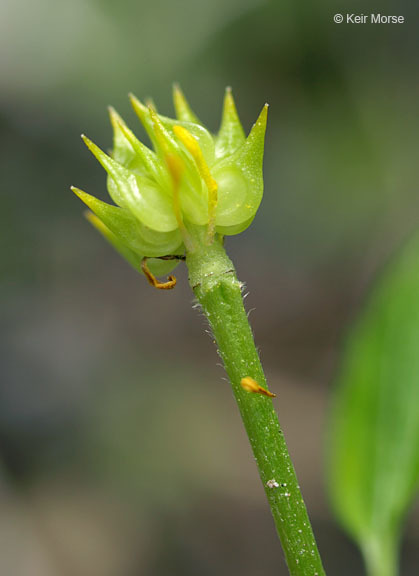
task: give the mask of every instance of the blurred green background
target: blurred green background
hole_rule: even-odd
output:
[[[419,5],[411,1],[351,2],[351,12],[405,15],[404,25],[334,25],[333,14],[349,10],[342,3],[247,0],[121,0],[2,0],[0,7],[0,105],[2,200],[1,218],[0,497],[0,572],[6,576],[94,575],[147,576],[235,574],[258,576],[287,573],[235,404],[201,317],[194,309],[184,269],[178,268],[179,286],[170,294],[155,291],[123,262],[82,218],[83,207],[68,189],[73,184],[105,199],[105,174],[78,139],[82,131],[106,149],[112,144],[106,106],[112,104],[140,136],[144,136],[125,95],[152,96],[161,112],[172,115],[171,84],[178,80],[196,112],[212,131],[218,130],[224,87],[231,84],[243,123],[248,131],[265,101],[271,103],[265,162],[265,197],[255,222],[245,234],[228,240],[228,248],[250,293],[246,302],[262,357],[312,520],[327,571],[339,575],[363,573],[359,554],[334,523],[326,501],[323,474],[325,420],[331,385],[339,363],[342,339],[380,267],[410,232],[419,226],[418,163],[418,113]],[[419,514],[412,513],[402,552],[402,575],[418,574]]]

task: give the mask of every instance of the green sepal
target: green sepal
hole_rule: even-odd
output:
[[[114,160],[128,168],[135,158],[135,152],[132,146],[122,132],[120,124],[122,120],[113,107],[108,107],[109,116],[113,132],[113,143],[112,156]]]
[[[187,129],[198,142],[206,162],[210,166],[214,165],[215,157],[215,145],[213,136],[201,125],[186,121],[180,121],[159,115],[159,119],[168,131],[172,133],[174,126],[181,126]]]
[[[164,256],[176,253],[182,253],[182,239],[179,229],[166,233],[160,233],[149,229],[140,222],[125,209],[110,205],[73,186],[72,190],[125,246],[135,253],[150,257],[157,256]]]
[[[155,149],[157,148],[157,144],[156,137],[153,126],[150,116],[150,109],[141,102],[134,94],[130,93],[129,95],[130,101],[134,111],[138,117],[146,131],[149,138]]]
[[[135,111],[147,132],[151,140],[156,151],[163,157],[168,153],[179,154],[179,150],[183,151],[176,139],[173,133],[173,126],[180,125],[186,128],[197,140],[205,158],[209,166],[213,164],[215,157],[215,151],[214,140],[210,133],[200,124],[192,121],[178,120],[161,115],[151,108],[144,105],[135,96],[131,95],[131,103]]]
[[[235,235],[240,233],[247,229],[252,223],[255,217],[255,214],[247,220],[240,223],[240,224],[229,226],[216,226],[216,232],[223,236]]]
[[[86,137],[82,136],[86,145],[111,177],[108,187],[109,193],[116,204],[127,209],[136,216],[138,220],[150,228],[159,232],[167,232],[175,230],[178,225],[173,210],[172,200],[169,190],[167,193],[151,179],[139,175],[125,168],[106,154]]]
[[[237,151],[233,157],[237,165],[241,168],[248,178],[250,182],[256,181],[259,186],[263,187],[263,167],[264,145],[268,112],[268,105],[265,104],[257,120],[253,126],[243,146]]]
[[[234,100],[232,95],[231,88],[227,88],[225,95],[223,109],[223,114],[220,129],[215,141],[215,150],[216,158],[220,159],[233,154],[235,152],[242,146],[245,141],[245,134],[238,115]]]
[[[177,119],[183,122],[188,122],[197,124],[202,125],[202,123],[195,114],[190,107],[188,102],[178,84],[173,84],[173,101],[176,115]]]
[[[86,211],[85,215],[87,219],[94,227],[134,269],[142,274],[141,264],[143,256],[137,254],[128,248],[103,222],[97,215],[90,211]],[[180,260],[163,260],[151,258],[147,260],[147,265],[152,274],[156,276],[162,276],[170,273],[178,264]]]
[[[184,174],[182,178],[179,194],[181,209],[186,219],[191,223],[195,225],[202,226],[208,223],[209,216],[208,213],[208,191],[199,175],[192,180]]]
[[[134,134],[128,127],[124,121],[114,109],[110,106],[109,112],[114,135],[113,140],[113,159],[126,168],[132,170],[141,175],[158,179],[163,176],[160,163],[155,153],[139,141]]]
[[[227,157],[216,164],[213,169],[213,175],[218,184],[218,202],[216,216],[216,227],[228,227],[240,225],[252,220],[260,204],[263,194],[263,162],[264,140],[267,118],[267,105],[265,105],[244,144],[231,157]]]
[[[192,126],[195,133],[205,130],[193,124],[176,122],[160,116],[150,109],[150,119],[153,124],[157,150],[165,163],[168,155],[174,155],[179,157],[183,164],[184,169],[182,173],[179,195],[181,208],[187,220],[193,224],[198,225],[205,225],[208,221],[209,216],[208,211],[208,191],[202,180],[194,160],[183,144],[178,142],[173,132],[173,125],[179,125]]]

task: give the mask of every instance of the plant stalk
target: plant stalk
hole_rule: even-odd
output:
[[[391,532],[368,540],[361,546],[364,557],[368,576],[397,576],[399,573],[398,565],[399,561],[398,555],[399,545],[399,538],[397,534]]]
[[[250,377],[267,390],[266,381],[242,299],[241,286],[232,263],[225,251],[220,240],[216,238],[211,245],[201,245],[187,254],[186,261],[189,271],[189,282],[210,324],[228,375],[255,458],[291,576],[321,576],[325,574],[308,515],[300,490],[295,472],[271,398],[244,390],[240,384],[242,378]]]

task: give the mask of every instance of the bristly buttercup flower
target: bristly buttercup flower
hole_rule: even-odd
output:
[[[144,257],[153,258],[150,262],[153,272],[158,275],[165,273],[176,265],[176,260],[157,260],[163,257],[180,256],[193,251],[196,242],[211,243],[222,236],[238,234],[250,225],[261,202],[263,191],[263,175],[262,170],[267,111],[266,104],[246,139],[230,89],[226,90],[221,126],[217,136],[211,135],[194,114],[180,89],[174,86],[174,103],[177,119],[171,119],[157,113],[152,104],[146,106],[131,94],[131,102],[153,145],[153,151],[140,142],[114,109],[110,108],[110,118],[114,133],[112,156],[107,155],[86,137],[82,136],[86,145],[108,173],[107,187],[115,206],[105,203],[77,188],[71,188],[91,211],[87,216],[91,222],[138,271]]]

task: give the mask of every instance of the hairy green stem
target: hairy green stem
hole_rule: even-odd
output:
[[[211,245],[201,245],[186,257],[190,284],[210,324],[226,369],[257,464],[291,576],[320,576],[325,574],[292,462],[271,399],[260,394],[245,391],[240,384],[242,378],[250,377],[263,387],[267,388],[266,381],[243,304],[240,285],[232,263],[220,242],[216,239]]]

